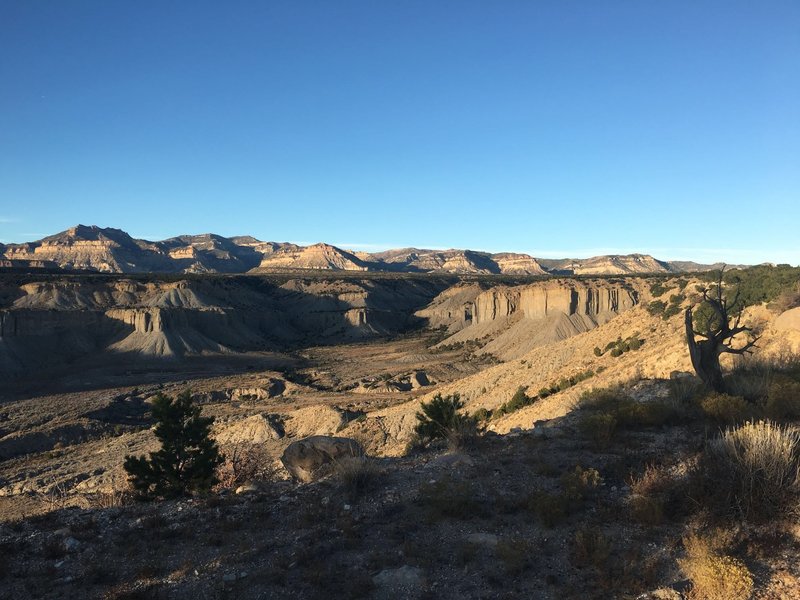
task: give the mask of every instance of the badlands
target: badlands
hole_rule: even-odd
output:
[[[0,248],[6,262],[0,283],[0,597],[96,598],[654,598],[711,597],[709,578],[722,582],[718,597],[782,598],[800,595],[800,533],[791,511],[765,522],[705,501],[697,473],[709,446],[725,428],[766,417],[790,426],[799,413],[800,298],[798,269],[766,266],[725,271],[726,293],[743,290],[743,320],[759,338],[752,357],[723,356],[730,391],[721,399],[700,386],[688,354],[683,311],[698,306],[715,275],[638,255],[546,262],[526,255],[408,249],[365,255],[322,244],[306,247],[208,235],[145,243],[116,230],[80,226],[39,242]],[[213,422],[212,434],[233,469],[211,493],[143,503],[131,497],[123,461],[158,449],[150,403],[159,393],[174,397],[187,392]],[[457,394],[475,426],[443,440],[420,440],[415,433],[423,403]],[[366,454],[306,472],[286,459],[302,440],[314,451],[339,439]],[[240,477],[230,459],[245,452],[258,465]]]

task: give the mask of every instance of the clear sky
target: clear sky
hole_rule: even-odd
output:
[[[800,1],[629,1],[303,0],[236,2],[0,0],[0,242],[29,241],[80,223],[122,228],[137,237],[160,239],[183,233],[250,234],[265,240],[332,243],[358,249],[411,246],[523,251],[540,256],[582,256],[600,253],[642,251],[664,259],[800,262]]]

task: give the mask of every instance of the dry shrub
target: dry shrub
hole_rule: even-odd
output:
[[[545,492],[536,492],[531,495],[529,503],[529,508],[541,521],[545,527],[551,528],[559,524],[568,516],[566,502],[561,494],[552,494]]]
[[[127,482],[122,488],[113,487],[110,491],[104,492],[98,492],[87,496],[87,500],[90,508],[102,509],[119,507],[129,504],[133,501],[134,496],[129,484]]]
[[[800,418],[800,383],[790,378],[781,376],[777,378],[769,385],[765,407],[765,412],[770,418],[779,420]]]
[[[353,456],[336,461],[334,465],[334,476],[338,480],[347,496],[353,501],[369,490],[374,488],[381,474],[381,470],[372,458],[365,456]]]
[[[455,419],[447,430],[445,436],[448,444],[448,448],[452,451],[463,450],[474,448],[480,435],[480,429],[476,418],[471,417],[469,418],[463,418]]]
[[[495,548],[495,553],[498,559],[503,563],[506,573],[510,575],[517,576],[521,574],[530,566],[531,562],[532,550],[530,542],[522,538],[500,539]]]
[[[579,428],[583,436],[589,439],[592,443],[596,450],[601,451],[607,449],[613,440],[617,425],[617,419],[613,414],[605,413],[584,415],[579,423]]]
[[[737,515],[746,519],[766,519],[791,516],[797,512],[797,504],[800,497],[800,431],[792,427],[785,427],[766,421],[747,423],[740,427],[726,430],[721,438],[711,441],[699,461],[695,474],[696,485],[711,508],[722,514]]]
[[[258,444],[244,443],[237,443],[226,449],[223,463],[218,467],[217,472],[218,483],[214,490],[235,489],[243,484],[258,481],[269,481],[275,478],[276,468],[271,458],[264,448]]]
[[[576,531],[573,542],[573,560],[577,566],[593,566],[598,569],[602,569],[607,564],[611,551],[611,547],[610,543],[601,530],[595,527],[584,527]]]
[[[632,518],[642,524],[655,526],[663,522],[666,504],[678,505],[674,497],[676,489],[676,483],[665,469],[650,464],[641,476],[630,480],[631,495],[630,504]]]
[[[560,482],[562,487],[564,498],[572,502],[580,502],[602,483],[602,479],[598,471],[593,468],[583,469],[579,464],[575,469],[562,475]]]
[[[745,600],[751,597],[753,589],[753,578],[746,566],[739,560],[723,553],[723,545],[715,536],[703,537],[696,535],[690,535],[683,539],[687,557],[678,561],[683,572],[693,583],[688,597],[694,600]]]
[[[701,407],[706,416],[719,423],[732,424],[738,423],[744,421],[753,416],[753,407],[745,401],[742,397],[729,395],[722,393],[712,392],[701,400]]]
[[[669,380],[669,389],[670,399],[676,404],[685,406],[693,403],[703,388],[702,383],[695,377],[685,376],[687,377],[679,377]]]

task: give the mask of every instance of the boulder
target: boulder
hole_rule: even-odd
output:
[[[349,438],[326,436],[313,436],[294,442],[288,446],[281,457],[281,462],[292,477],[302,482],[310,482],[326,472],[335,461],[364,454],[362,447],[357,441]]]
[[[784,312],[776,318],[774,323],[777,330],[782,331],[793,330],[800,331],[800,307],[795,307]]]
[[[261,415],[254,415],[227,426],[216,434],[216,440],[220,445],[245,443],[256,444],[261,444],[269,440],[276,440],[283,437],[283,432],[279,431],[274,424],[267,416]]]
[[[381,599],[413,599],[421,597],[425,589],[425,580],[421,568],[406,565],[395,569],[385,569],[373,577],[373,582],[376,588],[375,597]]]
[[[431,385],[431,382],[428,377],[425,371],[415,371],[410,377],[411,385],[413,389],[419,389],[419,388]]]

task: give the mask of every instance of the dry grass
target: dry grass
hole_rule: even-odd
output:
[[[713,510],[724,514],[739,516],[745,519],[767,519],[789,517],[797,512],[797,503],[800,496],[800,431],[793,427],[782,426],[766,421],[747,423],[741,427],[726,430],[722,437],[711,441],[699,461],[695,475],[696,486],[700,488],[700,494]]]
[[[753,588],[753,578],[746,566],[739,559],[723,554],[724,538],[713,535],[706,537],[690,535],[683,539],[687,557],[678,561],[683,572],[693,583],[688,597],[693,600],[746,600],[752,596]]]
[[[800,418],[800,382],[784,376],[778,376],[771,383],[768,388],[765,406],[765,412],[770,418],[778,420],[792,419],[796,419]]]
[[[382,472],[373,458],[362,456],[353,456],[336,461],[334,465],[334,476],[339,482],[344,492],[350,500],[355,500],[371,489],[375,487]]]

